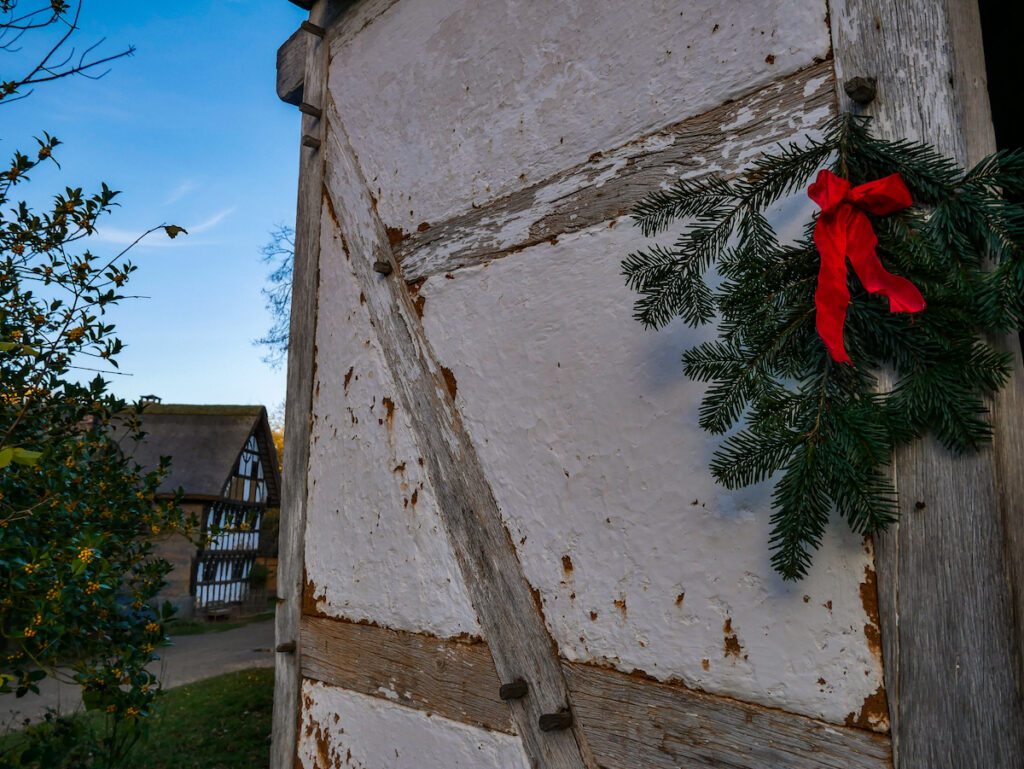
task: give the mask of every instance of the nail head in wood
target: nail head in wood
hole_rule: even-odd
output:
[[[308,32],[320,38],[325,37],[326,32],[325,28],[312,23],[307,20],[300,23],[300,29]]]
[[[868,104],[876,98],[877,92],[877,82],[875,78],[858,76],[847,80],[844,85],[844,89],[848,96],[854,101],[859,104],[864,105]]]
[[[322,116],[322,110],[319,108],[306,102],[302,102],[299,107],[300,112],[311,116],[316,119],[320,119]]]
[[[314,149],[319,149],[321,144],[320,140],[314,137],[305,134],[302,138],[302,145]]]
[[[293,641],[288,641],[277,645],[276,651],[282,653],[294,653],[296,649],[296,643]]]
[[[499,689],[499,697],[503,700],[507,700],[520,699],[526,695],[528,691],[528,686],[526,682],[520,678],[510,683],[502,684]]]
[[[393,269],[391,264],[386,261],[379,260],[374,262],[373,269],[377,272],[383,275],[390,275]]]
[[[563,730],[572,726],[573,720],[571,712],[565,708],[556,713],[542,714],[539,718],[539,727],[541,731],[546,731]]]

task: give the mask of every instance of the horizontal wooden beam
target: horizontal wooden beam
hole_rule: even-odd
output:
[[[481,641],[467,643],[324,618],[305,616],[302,620],[302,676],[369,695],[388,698],[407,706],[434,713],[450,719],[508,733],[515,733],[510,708],[499,696],[500,683],[488,647]]]
[[[628,769],[676,769],[681,766],[697,766],[760,769],[889,769],[889,738],[863,730],[844,727],[777,710],[693,691],[681,685],[657,683],[646,678],[564,660],[561,667],[569,687],[574,713],[600,766]],[[302,676],[465,723],[510,733],[514,730],[509,708],[499,697],[500,682],[487,645],[478,641],[464,642],[321,617],[302,617]]]
[[[286,103],[298,106],[302,103],[307,52],[313,41],[308,32],[298,28],[277,51],[277,66],[276,91],[279,98]]]
[[[661,684],[630,675],[576,663],[564,663],[565,673],[579,720],[595,755],[603,766],[641,769],[677,769],[682,766],[808,769],[881,769],[890,767],[889,737],[861,730],[842,727],[777,710],[696,692],[680,686]]]
[[[641,197],[672,181],[714,173],[733,173],[778,142],[790,140],[798,133],[816,130],[835,113],[832,62],[824,62],[780,80],[752,94],[609,151],[592,155],[587,161],[512,194],[438,224],[423,226],[392,246],[407,282],[477,264],[626,214]]]

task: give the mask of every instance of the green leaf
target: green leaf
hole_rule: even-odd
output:
[[[14,448],[12,455],[13,461],[18,464],[28,466],[35,466],[42,455],[42,452],[29,450],[20,448]]]
[[[1,469],[9,465],[13,458],[15,449],[11,447],[6,447],[0,450],[0,469]]]
[[[39,354],[38,350],[28,345],[5,341],[0,341],[0,352],[7,352],[15,350],[20,350],[23,354],[37,357]]]
[[[165,225],[164,228],[167,235],[172,239],[176,238],[180,234],[189,234],[185,228],[175,225]]]

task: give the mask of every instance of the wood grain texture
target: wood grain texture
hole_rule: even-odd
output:
[[[275,624],[276,645],[298,642],[302,589],[310,425],[312,402],[311,386],[315,361],[316,304],[321,234],[324,152],[300,145],[299,184],[296,217],[294,259],[287,380],[285,447],[282,474],[282,496]],[[275,769],[291,769],[295,765],[298,733],[300,676],[297,662],[302,646],[298,643],[295,653],[276,653],[271,763]],[[307,47],[304,67],[306,88],[305,100],[320,104],[325,90],[329,41],[312,38]],[[322,121],[303,114],[299,136],[322,137]],[[332,0],[316,0],[309,19],[314,23],[321,23],[331,11]]]
[[[537,726],[540,715],[556,711],[570,704],[553,642],[547,632],[532,591],[526,581],[475,450],[462,425],[441,372],[427,343],[411,300],[397,269],[388,277],[373,271],[374,261],[394,262],[389,241],[346,135],[336,105],[329,98],[325,113],[329,126],[325,142],[331,159],[325,173],[325,186],[339,244],[331,250],[335,258],[347,258],[362,291],[385,360],[393,374],[400,406],[408,414],[438,501],[439,511],[480,623],[489,642],[499,676],[504,682],[522,678],[529,682],[532,695],[512,704],[513,716],[528,756],[537,767],[595,767],[580,730],[544,733]]]
[[[1021,626],[1012,606],[1021,607],[1021,525],[1024,443],[1022,439],[1019,349],[1014,382],[993,402],[994,447],[970,456],[954,457],[932,439],[917,442],[897,454],[895,469],[902,516],[899,525],[876,538],[886,681],[893,726],[894,759],[899,769],[914,769],[939,766],[1024,767],[1024,724],[1019,677]],[[927,141],[962,164],[971,164],[994,148],[987,101],[977,8],[975,0],[940,0],[928,3],[895,3],[878,0],[833,0],[830,11],[840,107],[860,112],[841,91],[843,81],[859,74],[878,79],[878,98],[866,110],[875,118],[875,134],[890,139],[907,137]],[[1013,340],[999,340],[1006,350],[1018,347]]]
[[[335,619],[306,616],[302,619],[302,676],[365,694],[381,697],[465,723],[515,734],[510,708],[498,695],[500,683],[488,646],[481,642],[465,642],[353,623]]]
[[[802,131],[814,131],[833,114],[835,96],[831,62],[826,62],[798,72],[752,94],[602,154],[598,152],[586,162],[484,206],[412,234],[397,243],[394,251],[408,282],[500,257],[509,253],[626,214],[638,200],[652,190],[681,178],[691,178],[712,173],[731,174],[762,152]]]
[[[742,769],[882,769],[889,766],[890,750],[888,737],[856,729],[844,728],[800,716],[696,692],[681,687],[656,683],[618,672],[567,662],[564,667],[577,714],[600,766],[642,769],[677,769],[681,767],[705,767]]]
[[[734,769],[880,769],[889,766],[889,738],[859,729],[845,728],[781,711],[696,692],[679,685],[664,684],[599,667],[561,661],[572,698],[575,716],[581,724],[599,766],[627,769],[675,769],[679,767],[730,767]],[[309,615],[302,620],[303,676],[473,725],[513,732],[509,707],[497,697],[499,680],[486,643],[467,643]]]
[[[306,62],[308,49],[314,42],[313,36],[301,29],[297,29],[279,48],[277,53],[276,80],[276,91],[279,98],[286,103],[298,106],[302,101]]]

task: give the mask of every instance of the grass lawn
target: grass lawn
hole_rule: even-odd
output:
[[[267,769],[269,762],[273,689],[273,669],[259,668],[225,674],[191,684],[170,689],[159,700],[159,713],[152,718],[150,739],[136,745],[125,764],[132,769]],[[20,732],[0,738],[0,756],[20,741]],[[77,716],[82,719],[96,717],[93,713]]]
[[[233,672],[169,690],[160,701],[160,713],[154,719],[150,740],[137,746],[129,763],[134,769],[261,769],[269,766],[273,683],[273,669],[260,668]]]

